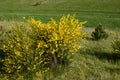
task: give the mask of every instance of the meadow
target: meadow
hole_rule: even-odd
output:
[[[75,17],[79,19],[81,21],[87,21],[83,28],[83,31],[87,32],[86,36],[84,37],[88,37],[79,45],[83,45],[82,49],[78,50],[73,57],[73,58],[72,62],[68,65],[61,68],[61,66],[59,69],[59,66],[54,70],[43,76],[47,76],[42,80],[119,80],[120,78],[120,57],[116,56],[111,56],[113,50],[112,46],[112,42],[117,38],[120,37],[120,31],[119,33],[120,27],[120,1],[118,0],[69,0],[58,0],[60,1],[54,0],[18,0],[20,1],[12,0],[1,0],[0,3],[0,26],[3,26],[6,30],[10,29],[8,27],[9,25],[13,25],[16,21],[17,23],[25,21],[23,19],[23,17],[29,18],[28,19],[33,16],[36,20],[40,20],[45,23],[46,23],[51,20],[49,18],[53,18],[57,20],[63,15],[71,14],[75,14],[76,16]],[[94,30],[94,29],[97,25],[102,24],[109,36],[107,39],[99,40],[100,41],[95,41],[91,39],[92,37],[91,35]],[[29,76],[28,75],[24,73],[26,76],[25,80],[30,80]],[[41,80],[41,78],[37,78],[33,76],[35,80]],[[0,79],[5,79],[7,78],[2,78],[0,73]],[[22,79],[20,76],[18,79]],[[4,38],[2,36],[0,39]]]
[[[1,21],[3,19],[10,20],[8,19],[17,20],[22,20],[22,18],[23,16],[28,17],[35,17],[36,19],[40,19],[45,22],[49,21],[51,17],[57,19],[62,15],[71,14],[76,14],[78,19],[79,18],[82,21],[87,21],[89,22],[85,25],[89,27],[94,27],[96,25],[100,23],[109,28],[119,28],[120,26],[119,24],[120,20],[120,13],[119,0],[113,0],[115,1],[110,0],[104,1],[106,0],[92,0],[94,1],[88,0],[83,0],[85,1],[79,0],[74,1],[70,0],[58,0],[60,1],[54,0],[28,0],[30,1],[21,0],[17,2],[14,0],[10,1],[6,0],[1,0],[0,5],[0,17]],[[32,5],[37,3],[39,3],[39,5],[35,6]]]

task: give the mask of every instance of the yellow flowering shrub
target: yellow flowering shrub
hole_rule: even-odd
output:
[[[73,16],[69,15],[65,16],[62,16],[59,21],[52,19],[47,23],[44,23],[39,20],[35,20],[34,18],[27,20],[25,24],[16,24],[15,26],[11,26],[11,30],[6,33],[5,37],[6,37],[4,41],[5,43],[2,48],[7,55],[3,61],[4,67],[1,69],[5,70],[5,72],[9,74],[18,72],[17,73],[21,74],[22,72],[33,73],[38,76],[40,72],[45,72],[49,70],[49,69],[53,69],[56,64],[62,64],[62,65],[67,63],[73,54],[74,53],[79,49],[81,48],[80,43],[83,39],[83,37],[85,34],[86,33],[82,31],[83,24],[87,23],[85,22],[81,22]]]
[[[27,29],[24,25],[20,24],[16,24],[15,26],[10,26],[10,30],[6,32],[5,36],[3,37],[5,37],[4,44],[2,48],[6,54],[5,59],[2,60],[2,61],[4,65],[4,67],[2,68],[5,72],[5,73],[9,74],[14,73],[18,72],[16,73],[21,73],[22,71],[26,71],[29,66],[30,68],[32,64],[35,64],[30,62],[31,58],[32,60],[32,55],[34,54],[29,54],[33,51],[30,48],[32,43],[30,38],[28,37],[27,33]]]

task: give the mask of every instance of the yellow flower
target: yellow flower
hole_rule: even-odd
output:
[[[18,66],[18,69],[21,69],[21,66]]]
[[[39,59],[37,55],[35,58],[35,62],[36,61]]]
[[[36,77],[41,77],[41,72],[37,72],[35,73]]]
[[[36,69],[36,65],[35,66],[34,64],[33,69]]]
[[[15,54],[20,57],[22,56],[20,51],[19,51],[15,49],[14,50]]]
[[[26,19],[26,17],[23,17],[23,19]]]
[[[31,70],[29,66],[28,68],[26,69],[30,71]]]

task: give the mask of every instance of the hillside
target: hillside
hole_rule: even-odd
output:
[[[48,10],[70,10],[74,11],[78,10],[79,11],[108,11],[112,12],[110,11],[114,12],[112,11],[116,12],[120,12],[120,8],[119,5],[120,1],[118,0],[83,0],[85,1],[81,0],[18,0],[20,1],[14,0],[1,0],[0,5],[1,9],[0,7],[0,10],[4,10],[2,9],[7,10],[43,10],[41,9]],[[40,3],[36,6],[31,6],[37,3]]]
[[[114,28],[120,28],[120,23],[119,25],[120,19],[120,0],[0,0],[0,20],[22,20],[22,18],[23,16],[28,17],[33,17],[37,19],[40,19],[45,22],[49,21],[51,17],[57,19],[62,15],[71,14],[76,14],[78,19],[80,19],[82,21],[87,21],[89,22],[85,25],[88,26],[93,27],[100,23],[107,27]]]
[[[119,47],[120,41],[120,0],[0,0],[0,80],[120,80],[120,45]],[[65,51],[65,57],[67,54],[69,49],[65,48],[70,45],[74,46],[70,44],[65,44],[61,49],[57,49],[61,43],[67,42],[67,43],[71,42],[71,39],[75,39],[81,36],[75,38],[71,38],[71,36],[74,36],[75,30],[78,31],[77,36],[79,32],[75,26],[78,23],[77,20],[81,22],[85,21],[88,22],[84,24],[81,32],[85,32],[85,36],[80,38],[84,38],[84,40],[77,43],[81,45],[81,49],[76,52],[72,57],[71,62],[66,65],[61,66],[55,63],[57,62],[61,64],[62,63],[66,63],[70,57],[70,56],[61,59],[64,60],[56,60],[55,56],[60,53],[63,58],[63,51]],[[40,69],[37,69],[35,64],[40,63],[46,60],[40,56],[48,53],[51,59],[46,59],[54,64],[50,66],[52,70],[48,71],[48,73],[43,73],[47,70],[42,71],[38,71],[43,67],[40,66],[36,66]],[[68,15],[68,14],[72,15],[75,14],[75,19],[77,18],[75,25],[73,25],[73,19],[65,21],[59,17]],[[91,35],[95,34],[101,36],[104,32],[108,33],[108,38],[99,40],[98,41]],[[99,32],[95,27],[99,26],[100,23],[105,30]],[[11,70],[9,67],[9,64],[14,69],[13,74],[9,73]],[[4,73],[3,67],[8,67],[6,71],[8,74]],[[4,50],[8,51],[6,56]],[[16,58],[15,59],[12,64],[12,58]],[[116,43],[117,48],[116,50],[114,43]],[[71,28],[71,24],[75,28],[73,29]],[[50,20],[51,18],[56,19],[51,21]],[[68,40],[70,33],[71,35],[69,40]],[[64,37],[65,33],[68,36]],[[33,70],[37,73],[32,73]],[[68,27],[70,29],[66,30],[68,29],[64,27]],[[75,40],[73,40],[73,42],[78,42]],[[17,55],[20,57],[13,57]],[[63,39],[60,34],[62,33]],[[67,39],[66,41],[64,41],[64,38]],[[30,23],[26,23],[27,20]],[[50,44],[47,47],[46,44]],[[8,50],[5,50],[7,46]],[[14,56],[8,56],[12,54]],[[51,57],[52,53],[54,56]],[[44,45],[41,47],[42,43]],[[28,66],[23,66],[24,64]],[[18,75],[18,70],[20,73]],[[30,21],[31,16],[32,20]],[[58,23],[57,25],[56,27],[56,23]],[[98,32],[97,34],[94,32]],[[3,71],[3,75],[1,71]],[[19,66],[21,65],[24,67]],[[98,29],[101,30],[101,28]],[[118,52],[118,54],[115,53]],[[22,53],[22,58],[21,56]],[[53,62],[54,59],[54,63]]]

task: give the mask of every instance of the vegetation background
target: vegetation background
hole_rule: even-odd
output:
[[[106,31],[109,35],[109,36],[106,40],[94,41],[90,40],[86,40],[82,43],[81,43],[84,47],[83,49],[78,51],[75,55],[72,63],[68,66],[64,68],[63,73],[55,78],[55,80],[119,80],[120,78],[120,57],[115,57],[115,59],[108,54],[111,54],[113,50],[112,46],[111,46],[113,41],[116,37],[120,37],[120,31],[119,33],[120,27],[120,0],[18,0],[20,1],[14,0],[0,0],[0,25],[8,25],[13,23],[13,21],[21,22],[22,21],[22,17],[28,17],[26,18],[33,17],[36,19],[40,19],[45,22],[49,21],[51,17],[58,20],[60,17],[60,16],[68,14],[76,14],[76,17],[81,21],[87,21],[87,22],[84,29],[87,33],[87,36],[85,37],[91,38],[91,34],[94,30],[94,26],[95,28],[98,24],[102,24],[106,29]],[[7,20],[7,22],[4,22],[4,20]],[[57,73],[60,72],[59,69]]]
[[[42,19],[45,22],[50,21],[48,20],[52,17],[56,19],[58,19],[61,15],[66,14],[76,14],[78,18],[82,21],[86,21],[87,19],[88,23],[87,22],[86,26],[94,26],[100,23],[103,24],[109,28],[119,28],[120,26],[119,21],[120,23],[120,1],[118,0],[84,0],[65,0],[18,0],[20,1],[12,0],[0,0],[0,18],[1,20],[6,19],[11,20],[9,19],[16,20],[22,20],[21,16],[22,17],[24,16],[26,17],[33,16],[38,19]],[[35,5],[36,4],[38,5]]]

